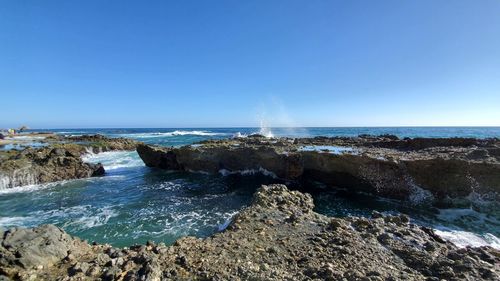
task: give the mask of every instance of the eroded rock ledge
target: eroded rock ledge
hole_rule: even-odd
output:
[[[205,239],[186,237],[179,240],[172,246],[150,243],[123,249],[114,248],[108,245],[90,245],[70,236],[55,226],[46,225],[31,229],[14,228],[0,234],[0,279],[39,280],[444,280],[498,280],[500,272],[500,252],[489,247],[460,249],[438,237],[432,230],[411,224],[407,216],[383,216],[376,212],[371,219],[354,217],[346,218],[330,218],[313,212],[313,201],[310,195],[288,190],[284,185],[261,186],[255,194],[251,205],[240,212],[226,230]]]
[[[391,198],[419,200],[431,196],[438,201],[443,201],[449,198],[462,198],[474,193],[489,197],[493,200],[499,200],[500,186],[500,139],[449,138],[445,139],[422,138],[410,139],[399,139],[394,136],[363,136],[352,138],[329,138],[325,137],[294,139],[285,138],[273,139],[254,137],[207,141],[194,145],[177,148],[168,148],[145,145],[139,145],[137,151],[147,166],[171,170],[201,171],[211,173],[230,173],[252,170],[265,172],[287,180],[310,180],[324,183],[328,185],[373,193]]]
[[[21,150],[16,150],[0,151],[0,189],[10,188],[18,186],[46,183],[64,180],[84,178],[103,175],[105,172],[104,167],[100,164],[96,164],[84,163],[80,157],[86,153],[94,153],[117,150],[132,150],[136,149],[138,142],[132,140],[120,138],[109,138],[99,135],[87,135],[89,136],[70,137],[52,136],[42,140],[47,146],[40,148],[28,148]]]

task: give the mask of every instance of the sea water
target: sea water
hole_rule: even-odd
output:
[[[56,224],[72,234],[88,240],[120,246],[127,246],[149,240],[170,244],[180,237],[188,235],[205,237],[222,230],[239,210],[250,203],[252,195],[260,185],[278,182],[273,177],[262,173],[251,173],[235,174],[222,172],[216,175],[180,172],[170,172],[145,167],[136,152],[107,152],[98,154],[88,154],[83,159],[88,162],[104,164],[106,175],[101,177],[68,181],[0,190],[0,227],[23,226],[33,226],[49,223]],[[406,213],[416,223],[434,228],[438,234],[460,246],[489,245],[500,249],[500,210],[494,207],[487,213],[481,213],[471,208],[457,209],[434,209],[381,198],[370,195],[339,190],[325,189],[321,187],[312,191],[317,211],[330,216],[369,216],[373,210],[389,214]],[[100,133],[112,137],[127,137],[153,144],[168,146],[181,146],[208,139],[221,139],[235,136],[243,137],[260,132],[260,128],[226,128],[222,129],[90,129],[50,130],[60,134],[75,135]],[[500,128],[274,128],[269,130],[274,136],[355,136],[359,134],[393,134],[403,137],[500,137]]]

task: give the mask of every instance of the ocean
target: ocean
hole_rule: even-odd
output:
[[[273,183],[277,180],[259,174],[243,176],[229,175],[211,175],[162,171],[145,167],[136,152],[106,152],[98,154],[89,154],[84,157],[85,161],[95,163],[102,162],[107,172],[104,177],[75,180],[0,190],[0,227],[6,228],[14,226],[33,226],[49,223],[56,224],[72,234],[87,240],[121,246],[143,243],[148,240],[170,244],[182,236],[206,237],[224,229],[232,217],[243,207],[250,203],[253,192],[262,184]],[[319,187],[317,192],[312,192],[318,212],[331,216],[369,216],[373,210],[392,214],[403,213],[409,215],[415,223],[434,228],[438,234],[460,246],[490,245],[500,250],[500,210],[480,211],[468,206],[457,209],[435,209],[343,190],[325,190]],[[151,144],[167,146],[180,146],[208,139],[219,139],[259,133],[269,136],[303,137],[308,136],[356,136],[360,134],[392,134],[402,137],[470,137],[483,138],[500,137],[500,127],[420,127],[360,128],[233,128],[91,129],[52,129],[44,130],[66,135],[101,134],[112,137],[128,137]]]

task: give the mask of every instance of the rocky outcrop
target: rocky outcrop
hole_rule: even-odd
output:
[[[31,148],[20,151],[11,151],[3,155],[3,159],[0,163],[0,189],[33,184],[37,184],[72,179],[84,178],[103,175],[105,171],[101,164],[96,164],[84,163],[80,157],[82,148],[71,146],[67,146],[62,145],[57,147],[49,147],[38,149]]]
[[[24,280],[445,280],[498,280],[500,272],[500,252],[488,247],[460,249],[441,239],[429,229],[413,225],[406,216],[384,216],[375,212],[372,218],[331,218],[315,213],[311,196],[295,191],[290,191],[283,185],[262,186],[254,196],[253,203],[238,214],[226,230],[205,239],[186,237],[179,240],[172,246],[151,243],[120,249],[105,245],[89,245],[70,237],[61,230],[52,226],[43,226],[32,229],[15,228],[0,234],[0,277]]]
[[[81,255],[86,253],[90,250],[90,246],[86,243],[70,236],[61,229],[51,225],[43,225],[32,229],[20,228],[13,228],[2,234],[0,253],[0,264],[7,267],[12,266],[20,267],[24,269],[41,268],[51,266],[59,262],[70,254],[77,255]]]
[[[75,143],[83,146],[95,153],[103,152],[107,151],[126,150],[135,150],[137,146],[140,142],[131,139],[123,138],[111,138],[101,135],[97,134],[95,135],[86,135],[76,136],[60,137],[62,141],[71,143]]]
[[[23,150],[18,150],[0,151],[0,189],[10,188],[18,186],[46,183],[64,180],[84,178],[103,175],[105,172],[104,167],[100,164],[83,163],[81,156],[87,153],[95,153],[118,150],[135,150],[138,143],[137,141],[121,138],[109,138],[99,135],[87,135],[75,137],[63,137],[54,135],[43,140],[48,146],[41,148],[27,148]]]
[[[465,197],[472,193],[486,194],[498,201],[500,190],[500,141],[496,139],[483,140],[464,138],[436,139],[429,138],[399,139],[394,136],[363,136],[355,138],[330,138],[324,137],[297,139],[268,139],[257,137],[206,141],[199,144],[177,148],[167,148],[139,145],[137,151],[147,166],[171,170],[199,171],[213,173],[221,171],[231,173],[252,170],[262,171],[285,180],[310,180],[324,183],[328,185],[373,193],[391,198],[419,200],[432,197],[441,203],[448,198]]]

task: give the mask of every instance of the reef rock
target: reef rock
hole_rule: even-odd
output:
[[[198,171],[212,173],[236,173],[250,170],[259,171],[282,179],[300,181],[307,180],[319,182],[332,186],[373,193],[391,198],[416,200],[431,198],[443,201],[449,198],[463,198],[472,193],[491,196],[497,201],[500,190],[500,141],[496,139],[483,140],[464,138],[434,139],[433,138],[399,139],[394,136],[363,136],[355,138],[329,138],[325,137],[294,139],[283,138],[277,139],[267,139],[261,137],[206,141],[198,144],[176,148],[157,147],[141,144],[137,146],[137,151],[147,166],[170,170]]]
[[[19,266],[25,269],[29,269],[50,266],[60,261],[65,258],[70,254],[82,254],[90,249],[89,245],[66,234],[63,230],[52,225],[43,225],[32,229],[18,228],[13,228],[5,232],[1,240],[0,255],[0,264],[7,267],[12,266]]]
[[[253,203],[238,214],[226,230],[204,239],[189,237],[181,238],[172,246],[150,242],[145,245],[137,245],[122,249],[115,248],[108,245],[86,245],[76,238],[70,237],[58,228],[43,226],[32,229],[12,229],[0,235],[0,277],[24,280],[277,280],[498,280],[500,276],[500,252],[488,247],[476,248],[459,248],[435,235],[432,230],[412,224],[406,216],[384,216],[375,212],[372,218],[331,218],[315,213],[313,201],[310,195],[288,190],[284,185],[261,186],[254,196]]]
[[[53,136],[44,140],[47,146],[40,148],[28,148],[21,150],[16,150],[0,151],[0,189],[10,188],[18,186],[46,183],[64,180],[85,178],[104,175],[105,171],[101,164],[96,164],[86,163],[82,161],[81,156],[87,153],[95,153],[114,150],[134,150],[139,142],[121,138],[109,138],[98,135],[90,136],[68,137]]]
[[[78,144],[85,147],[95,153],[110,151],[124,150],[127,151],[131,150],[135,150],[137,146],[140,142],[131,139],[123,138],[111,138],[98,134],[93,135],[87,135],[75,136],[61,137],[61,141]]]
[[[29,148],[22,151],[10,151],[0,163],[0,189],[33,184],[45,183],[63,180],[83,178],[94,176],[99,176],[104,174],[104,167],[100,164],[96,164],[84,163],[80,157],[79,151],[71,148],[67,149],[60,147],[44,147],[46,148],[36,149]]]

